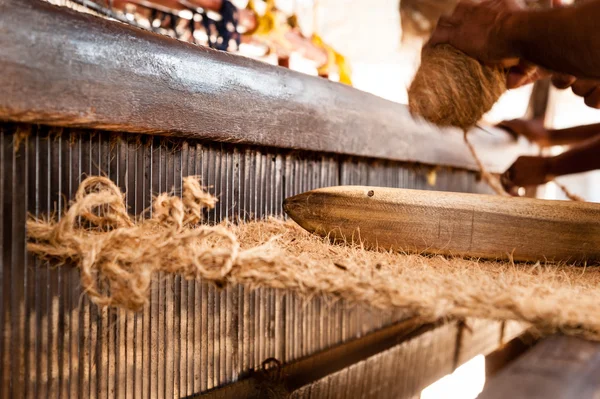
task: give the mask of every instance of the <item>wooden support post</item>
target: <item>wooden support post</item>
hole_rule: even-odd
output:
[[[550,117],[549,110],[551,111],[550,102],[550,91],[551,83],[549,79],[544,79],[534,83],[525,118],[530,119],[543,119],[545,125]],[[536,186],[525,187],[525,196],[534,198],[538,195],[539,187]]]
[[[580,338],[561,336],[555,336],[546,339],[539,343],[513,363],[496,375],[486,386],[479,399],[498,399],[503,398],[526,399],[591,399],[600,397],[600,343],[587,341]]]

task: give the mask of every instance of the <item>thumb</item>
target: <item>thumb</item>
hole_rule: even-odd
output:
[[[551,75],[550,73],[532,64],[522,62],[515,66],[509,69],[507,79],[507,88],[512,89],[517,88],[536,81],[544,78]]]
[[[525,73],[519,71],[513,70],[509,70],[506,84],[508,89],[515,89],[523,86],[533,82],[530,76]]]
[[[438,25],[435,29],[427,43],[425,44],[424,48],[432,47],[438,44],[449,43],[451,34],[453,28],[449,26],[443,25]]]

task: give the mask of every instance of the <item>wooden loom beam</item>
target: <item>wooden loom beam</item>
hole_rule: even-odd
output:
[[[477,170],[476,165],[463,142],[462,134],[454,130],[441,130],[411,119],[407,107],[343,85],[245,58],[196,46],[119,23],[61,8],[36,0],[0,0],[0,84],[3,92],[0,98],[0,120],[155,134],[349,155],[440,165]],[[471,139],[492,172],[503,172],[523,149],[500,130],[490,129],[491,133],[475,129]]]
[[[512,259],[522,261],[563,261],[568,262],[600,260],[600,226],[595,222],[600,214],[600,208],[597,204],[567,201],[554,201],[525,198],[509,198],[497,196],[372,187],[347,186],[317,189],[288,198],[284,203],[284,208],[289,216],[306,230],[325,236],[330,235],[340,240],[360,239],[366,246],[379,248],[464,256],[491,259]]]
[[[590,342],[580,338],[561,336],[552,336],[539,343],[500,372],[488,383],[479,398],[483,399],[510,398],[546,399],[597,398],[600,394],[600,342]]]

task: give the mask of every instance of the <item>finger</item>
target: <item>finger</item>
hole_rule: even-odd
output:
[[[499,66],[500,66],[505,69],[516,67],[520,62],[519,58],[508,58],[500,61]]]
[[[524,86],[533,82],[530,76],[519,72],[509,72],[507,79],[507,89],[515,89]]]
[[[577,79],[574,76],[566,74],[553,74],[551,79],[552,83],[556,88],[561,89],[566,89],[570,87],[575,83]]]
[[[450,27],[454,26],[458,23],[461,22],[456,20],[456,18],[453,18],[453,14],[451,15],[443,15],[438,19],[437,26],[445,26]]]
[[[511,178],[511,169],[508,169],[507,171],[500,176],[500,181],[503,187],[507,193],[514,196],[518,195],[518,186],[514,184]]]
[[[597,84],[596,82],[587,80],[577,80],[571,87],[574,94],[581,97],[585,97],[589,95],[596,88]]]
[[[497,124],[496,127],[501,129],[503,130],[512,137],[516,140],[518,139],[519,135],[517,131],[514,128],[512,121],[508,120],[510,121],[503,121]]]
[[[444,26],[440,26],[438,25],[431,36],[431,37],[427,43],[424,47],[432,47],[438,44],[449,43],[451,35],[453,31],[452,27]]]
[[[529,63],[525,61],[520,61],[519,64],[509,69],[509,73],[507,77],[507,88],[512,89],[520,87],[533,82],[542,78],[550,75],[548,72],[540,68],[533,64]]]
[[[448,22],[454,25],[460,24],[464,19],[464,15],[471,9],[476,5],[472,2],[463,0],[458,3],[454,9],[451,14],[447,15]]]
[[[597,86],[596,88],[592,90],[592,92],[585,97],[585,101],[584,101],[586,105],[592,108],[600,109],[600,86]]]
[[[514,89],[524,85],[526,82],[527,76],[520,72],[511,70],[508,74],[506,83],[507,89]]]
[[[523,6],[522,2],[515,0],[505,0],[500,3],[504,3],[504,5],[507,9],[512,10],[514,11],[523,9],[524,8],[524,4]]]
[[[515,197],[521,197],[522,195],[520,191],[523,188],[518,186],[513,186],[513,187],[507,190],[507,193],[512,196]]]
[[[535,76],[537,79],[537,80],[549,78],[552,76],[552,72],[544,68],[537,66],[535,66]]]

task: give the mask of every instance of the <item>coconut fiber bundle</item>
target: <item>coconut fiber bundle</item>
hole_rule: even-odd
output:
[[[215,205],[215,198],[203,191],[195,178],[185,178],[182,195],[162,194],[155,198],[151,217],[135,218],[127,213],[123,195],[115,184],[103,177],[90,177],[81,184],[74,200],[61,218],[31,219],[27,225],[29,250],[52,265],[79,268],[83,289],[97,305],[137,310],[147,305],[150,283],[158,272],[177,273],[188,279],[206,279],[220,284],[242,284],[249,287],[267,287],[290,290],[307,296],[326,295],[336,299],[367,304],[375,308],[403,308],[425,322],[445,318],[472,317],[529,322],[542,333],[561,332],[600,340],[600,313],[596,310],[600,299],[600,269],[593,267],[574,267],[567,264],[525,263],[503,262],[395,252],[376,248],[367,251],[358,240],[332,244],[330,240],[310,234],[292,222],[278,219],[222,224],[213,226],[202,223],[202,211]]]
[[[506,72],[501,67],[487,66],[470,57],[448,44],[444,44],[431,47],[424,47],[422,51],[421,64],[408,91],[409,105],[410,111],[439,126],[451,126],[458,127],[466,131],[477,123],[486,112],[488,112],[506,90]]]

